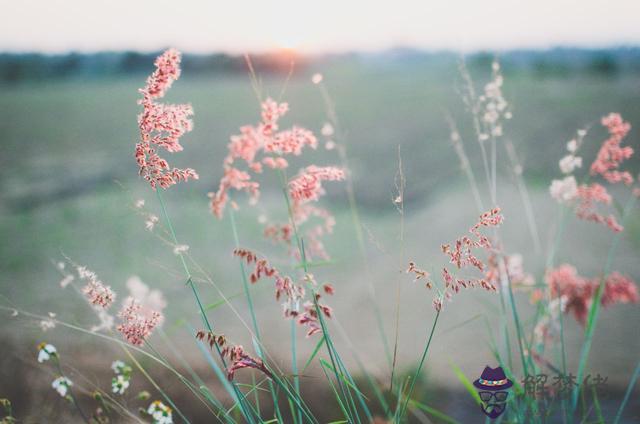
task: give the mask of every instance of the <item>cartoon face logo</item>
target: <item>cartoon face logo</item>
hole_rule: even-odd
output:
[[[483,413],[491,419],[495,419],[503,413],[506,407],[506,403],[508,395],[508,390],[514,383],[507,378],[501,367],[493,368],[486,366],[479,378],[473,382],[474,386],[478,389],[478,393],[482,402],[481,408]]]

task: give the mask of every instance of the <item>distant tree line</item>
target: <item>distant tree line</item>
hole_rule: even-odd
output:
[[[611,77],[624,73],[640,73],[640,48],[632,47],[603,49],[558,48],[546,50],[514,50],[500,53],[480,52],[466,55],[468,67],[482,69],[497,56],[500,60],[506,73],[519,72],[528,72],[540,77],[565,77],[577,74],[587,74]],[[159,52],[144,53],[128,51],[124,52],[105,52],[86,54],[73,53],[53,55],[37,53],[0,53],[0,81],[9,84],[24,81],[77,78],[90,78],[113,77],[132,74],[147,74],[153,68],[153,61]],[[321,56],[298,56],[289,51],[251,56],[251,62],[259,73],[289,73],[293,60],[297,71],[311,64],[321,61],[363,61],[367,63],[426,63],[447,66],[459,58],[458,54],[451,52],[429,52],[412,49],[397,48],[377,53],[356,53]],[[183,70],[191,75],[206,74],[210,75],[244,73],[248,70],[244,55],[212,54],[186,54],[183,59]]]

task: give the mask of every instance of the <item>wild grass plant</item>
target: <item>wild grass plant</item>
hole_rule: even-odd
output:
[[[558,202],[558,221],[552,245],[544,248],[516,149],[506,134],[512,113],[502,91],[503,80],[498,62],[493,63],[491,79],[478,93],[463,64],[460,68],[462,94],[480,153],[482,175],[476,175],[455,121],[447,115],[452,144],[472,194],[468,207],[477,209],[477,220],[460,229],[461,235],[442,245],[442,262],[421,264],[420,253],[404,251],[405,180],[400,147],[393,202],[400,216],[400,247],[404,274],[398,279],[393,318],[383,316],[373,285],[363,288],[371,308],[371,321],[388,369],[385,375],[371,374],[357,349],[338,349],[335,336],[342,333],[330,304],[333,296],[340,296],[340,281],[326,282],[321,274],[333,261],[322,240],[334,230],[335,218],[322,202],[327,184],[344,185],[357,245],[366,272],[372,272],[348,161],[347,142],[321,74],[312,77],[326,108],[326,121],[319,136],[300,126],[280,128],[290,106],[282,101],[285,89],[275,99],[266,95],[250,61],[246,60],[260,113],[257,124],[243,126],[230,140],[227,156],[219,161],[224,175],[208,198],[213,219],[225,220],[232,229],[234,250],[228,256],[238,262],[238,292],[232,297],[245,297],[247,314],[237,309],[207,269],[192,256],[186,240],[182,240],[171,219],[179,210],[168,210],[165,199],[173,185],[204,177],[193,169],[173,168],[161,154],[182,152],[181,138],[193,128],[191,105],[162,103],[165,93],[180,76],[180,53],[171,48],[156,59],[156,69],[140,92],[139,140],[134,149],[140,175],[155,193],[156,205],[133,199],[131,206],[147,229],[176,256],[186,290],[193,299],[193,324],[184,324],[217,383],[202,378],[163,330],[163,310],[172,306],[161,292],[135,279],[128,281],[129,296],[123,299],[91,270],[66,257],[58,263],[62,289],[76,292],[96,314],[100,324],[89,327],[3,305],[14,316],[38,322],[43,331],[58,326],[114,344],[122,350],[122,357],[113,359],[111,385],[95,382],[65,361],[64,347],[43,341],[34,356],[41,363],[51,364],[52,386],[75,412],[74,419],[95,423],[122,421],[166,423],[191,421],[188,404],[176,402],[140,361],[167,370],[210,415],[210,422],[291,423],[320,422],[302,378],[314,362],[323,374],[313,384],[323,384],[334,396],[330,406],[341,423],[425,421],[458,422],[416,393],[433,344],[438,342],[438,319],[456,305],[456,296],[473,296],[478,289],[498,297],[501,339],[490,346],[496,363],[514,384],[499,422],[619,422],[640,373],[640,363],[630,378],[628,388],[614,416],[603,416],[598,391],[588,383],[589,357],[601,308],[638,301],[637,283],[614,269],[616,254],[627,218],[634,212],[639,190],[636,178],[624,169],[624,161],[634,153],[625,140],[631,127],[618,113],[607,114],[599,121],[609,134],[595,158],[583,158],[579,152],[584,143],[596,143],[587,129],[578,129],[559,162],[558,178],[550,182],[549,195]],[[519,190],[533,255],[547,255],[544,275],[533,275],[525,271],[525,256],[509,251],[500,234],[501,223],[512,218],[503,214],[498,193],[498,168],[506,164]],[[575,217],[600,226],[603,236],[612,239],[598,275],[583,277],[573,265],[556,263],[567,221]],[[425,304],[434,309],[433,319],[415,332],[425,341],[415,369],[405,376],[397,357],[404,341],[398,336],[402,310],[400,291],[411,282],[424,285]],[[286,367],[263,340],[268,337],[255,312],[255,303],[274,301],[256,296],[254,286],[270,285],[290,329],[290,354]],[[243,244],[234,216],[239,208],[254,207],[265,238],[273,243],[273,249],[263,253]],[[568,369],[565,345],[565,322],[574,318],[585,330],[576,374]],[[238,344],[215,323],[215,308],[226,305],[250,337],[251,347]],[[282,194],[281,209],[272,215],[288,217],[283,221],[273,220],[260,204],[263,175],[271,174]],[[549,393],[540,391],[534,377],[545,373],[557,374],[566,385]],[[337,165],[315,165],[307,160],[318,147],[335,152]],[[473,400],[486,410],[491,406],[477,394],[470,379],[454,366],[455,373]],[[521,307],[516,304],[516,294],[529,297],[536,318],[525,323]],[[132,378],[146,379],[148,390],[130,393]],[[297,348],[302,343],[314,345],[311,356],[301,358]],[[291,158],[306,163],[296,174],[290,171]],[[173,354],[169,359],[155,346],[160,339]],[[4,401],[7,422],[15,422],[9,401]],[[388,334],[383,323],[392,318],[395,332]],[[212,292],[222,300],[214,305],[207,302]],[[91,410],[78,397],[91,397]],[[478,407],[477,423],[485,419]],[[351,370],[346,362],[359,365]]]

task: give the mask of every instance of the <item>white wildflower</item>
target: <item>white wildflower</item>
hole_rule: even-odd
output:
[[[323,75],[319,73],[316,73],[312,76],[312,80],[313,84],[317,84],[321,83],[323,79]]]
[[[118,375],[112,379],[112,393],[122,395],[130,385],[130,382],[128,377],[123,375]]]
[[[126,365],[123,361],[119,360],[117,360],[112,363],[111,368],[116,374],[120,374],[123,372],[122,371]]]
[[[73,385],[72,381],[65,377],[61,376],[57,378],[52,382],[52,386],[60,395],[60,396],[64,397],[67,395],[69,388]]]
[[[138,199],[134,204],[135,208],[140,209],[142,209],[143,208],[145,204],[145,200],[143,199]]]
[[[568,152],[572,153],[572,154],[576,152],[578,147],[578,143],[576,139],[573,139],[568,142],[566,147]]]
[[[147,412],[153,419],[155,424],[173,424],[172,415],[172,410],[161,402],[156,400],[157,401],[152,402],[148,408]]]
[[[333,150],[336,146],[335,142],[331,140],[330,140],[325,143],[325,149],[328,150]]]
[[[45,361],[48,361],[52,356],[57,355],[57,349],[53,345],[46,343],[43,342],[38,345],[38,351],[39,349],[38,358],[38,362],[41,363]]]

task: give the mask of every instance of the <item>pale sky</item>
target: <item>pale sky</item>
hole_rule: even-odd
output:
[[[433,49],[451,49],[467,51],[477,49],[542,48],[560,45],[581,46],[640,45],[640,0],[386,0],[260,0],[251,2],[239,0],[180,1],[156,0],[0,0],[0,51],[43,51],[47,52],[115,50],[130,49],[147,51],[173,46],[186,51],[199,52],[223,51],[234,53],[261,51],[285,47],[307,52],[340,52],[352,50],[377,50],[399,46]]]

